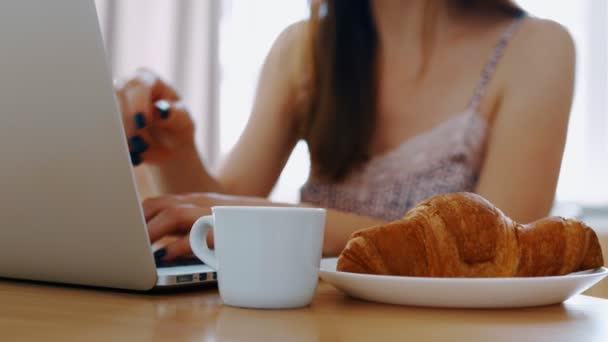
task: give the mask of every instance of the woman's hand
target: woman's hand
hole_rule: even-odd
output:
[[[195,151],[194,128],[194,123],[180,98],[174,89],[163,81],[153,72],[146,70],[139,70],[133,78],[127,81],[118,83],[116,91],[119,100],[132,161],[136,166],[144,162],[159,165],[169,160],[175,159],[178,152]]]
[[[144,214],[147,222],[149,235],[152,243],[154,243],[165,237],[172,236],[177,238],[164,247],[166,253],[163,260],[172,260],[192,253],[189,241],[189,234],[192,226],[200,217],[211,214],[211,207],[219,205],[223,205],[227,204],[226,196],[216,194],[200,193],[180,195],[169,195],[145,200],[143,203]],[[213,235],[211,231],[207,238],[207,243],[212,249],[213,245]]]
[[[154,243],[165,237],[173,236],[177,238],[166,245],[164,260],[170,261],[178,257],[192,253],[189,241],[189,234],[192,226],[200,217],[211,214],[211,208],[215,206],[256,206],[295,207],[290,204],[272,202],[265,198],[254,197],[234,196],[210,193],[193,193],[185,195],[171,195],[145,200],[143,204],[144,213],[147,221],[150,239]],[[386,223],[380,220],[330,209],[327,209],[326,223],[323,252],[327,256],[336,256],[341,252],[352,233],[357,230]],[[213,248],[213,231],[211,231],[206,240],[209,247]],[[305,204],[299,204],[303,207],[311,207]]]

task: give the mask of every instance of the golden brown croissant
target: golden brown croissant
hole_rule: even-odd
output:
[[[337,270],[345,272],[407,276],[442,277],[496,277],[561,275],[581,270],[596,268],[603,265],[602,251],[597,236],[593,230],[580,221],[555,217],[543,219],[527,225],[522,225],[513,221],[481,196],[469,193],[453,193],[433,197],[419,204],[407,213],[404,218],[386,225],[361,230],[354,233],[338,259]]]

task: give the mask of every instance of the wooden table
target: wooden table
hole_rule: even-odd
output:
[[[432,309],[394,306],[363,302],[346,297],[327,283],[321,283],[312,305],[306,309],[281,311],[246,310],[223,306],[215,288],[170,294],[139,294],[0,281],[0,341],[191,341],[407,341],[608,341],[608,300],[584,296],[579,296],[561,305],[539,308],[502,310],[476,310]]]

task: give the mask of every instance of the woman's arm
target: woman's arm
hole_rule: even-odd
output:
[[[306,204],[296,205],[272,202],[264,198],[233,196],[220,194],[198,193],[183,195],[170,195],[146,200],[143,204],[144,212],[148,224],[148,228],[151,241],[155,242],[166,236],[177,235],[183,235],[183,237],[176,240],[166,246],[166,259],[170,260],[182,255],[191,254],[188,236],[190,229],[196,220],[202,216],[211,214],[211,207],[216,206],[272,206],[295,207],[311,207]],[[384,223],[384,221],[330,209],[327,210],[323,251],[324,255],[329,256],[338,255],[345,246],[351,234],[357,230]],[[213,244],[212,235],[207,242],[212,246]]]
[[[165,162],[160,165],[149,165],[147,169],[159,194],[168,194],[172,193],[176,194],[197,191],[224,192],[223,187],[213,175],[205,167],[195,146],[188,148],[183,148],[177,151],[174,158]]]
[[[303,43],[303,22],[288,28],[279,36],[268,55],[261,72],[254,105],[249,121],[238,142],[229,155],[217,176],[212,175],[203,165],[195,148],[182,149],[172,160],[152,167],[152,173],[163,193],[211,192],[240,195],[265,197],[270,193],[288,159],[297,141],[294,129],[295,107],[293,99],[297,90],[293,84],[293,73],[297,66],[299,46]]]
[[[136,174],[141,195],[152,195],[158,192],[181,192],[190,189],[207,189],[218,191],[217,187],[203,166],[196,151],[194,140],[194,125],[193,121],[176,91],[153,72],[145,69],[140,69],[130,81],[116,83],[116,94],[120,104],[124,127],[133,164],[137,167],[144,162],[144,166],[136,169]],[[190,167],[177,170],[177,168],[186,164]],[[149,176],[156,175],[156,179]],[[179,177],[173,176],[179,173]]]
[[[530,25],[522,27],[523,32],[513,41],[512,52],[504,61],[505,86],[491,127],[485,161],[476,191],[502,209],[507,215],[520,222],[529,222],[548,215],[553,204],[567,132],[568,121],[572,103],[575,69],[575,50],[573,42],[567,31],[555,23],[533,19]]]
[[[296,128],[298,99],[304,90],[300,86],[300,79],[305,77],[302,67],[302,49],[305,42],[306,22],[300,22],[290,26],[281,33],[271,50],[262,68],[252,112],[247,124],[237,143],[223,164],[217,178],[223,189],[223,193],[245,196],[266,197],[270,194],[298,140]]]
[[[336,210],[330,209],[327,211],[325,231],[323,250],[325,256],[336,256],[340,254],[346,245],[352,233],[358,230],[387,223],[385,221],[378,219],[354,214]]]

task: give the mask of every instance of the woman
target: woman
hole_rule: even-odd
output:
[[[466,0],[314,0],[311,20],[290,26],[276,41],[264,65],[251,118],[241,138],[217,175],[210,174],[202,163],[195,148],[193,123],[175,91],[149,71],[141,71],[118,89],[133,162],[148,164],[165,196],[143,202],[152,242],[169,235],[183,236],[159,252],[167,261],[190,252],[187,235],[193,222],[216,205],[286,205],[266,200],[297,141],[304,139],[311,150],[312,174],[302,190],[302,205],[328,208],[324,253],[330,255],[339,253],[354,230],[395,219],[420,200],[442,192],[475,191],[491,201],[513,218],[526,223],[547,215],[552,205],[562,157],[573,91],[575,56],[574,45],[567,31],[553,22],[528,17],[510,1]]]

